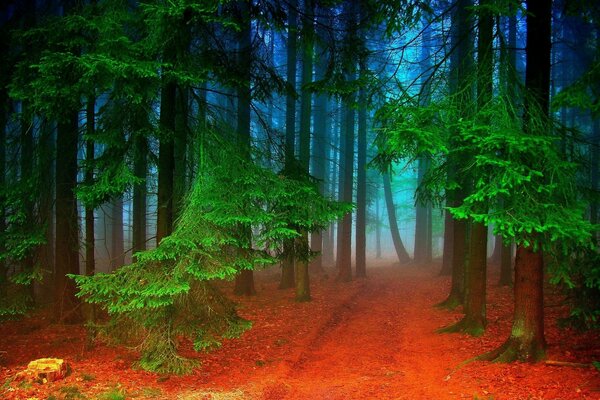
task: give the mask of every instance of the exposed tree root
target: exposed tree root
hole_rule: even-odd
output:
[[[456,323],[436,330],[436,333],[442,334],[445,333],[465,333],[472,336],[478,337],[483,335],[485,331],[485,324],[481,323],[481,322],[467,316]]]
[[[514,337],[510,337],[504,344],[496,349],[476,357],[478,360],[504,363],[508,363],[516,361],[529,362],[537,362],[543,360],[545,357],[545,352],[542,345],[534,341],[526,341],[520,340]]]
[[[447,299],[442,302],[435,305],[434,307],[440,309],[453,310],[462,305],[462,301],[458,296],[451,293]]]

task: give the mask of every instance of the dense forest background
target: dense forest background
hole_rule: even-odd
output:
[[[0,47],[0,317],[20,315],[35,306],[53,305],[56,322],[97,321],[101,304],[128,331],[144,330],[154,339],[146,341],[140,366],[153,370],[184,371],[191,366],[177,354],[174,334],[191,335],[198,350],[217,346],[221,337],[235,337],[250,326],[236,315],[234,304],[210,283],[213,279],[234,278],[236,295],[254,295],[253,270],[281,267],[281,289],[295,289],[297,301],[310,301],[310,275],[334,266],[340,282],[368,276],[368,259],[391,255],[404,264],[426,265],[440,259],[442,274],[452,275],[452,289],[442,307],[464,306],[465,319],[445,330],[481,334],[486,326],[485,286],[487,265],[500,269],[500,284],[515,286],[515,323],[505,345],[482,357],[504,361],[541,359],[544,355],[543,288],[545,277],[566,292],[574,325],[597,329],[600,312],[600,263],[598,248],[600,119],[598,115],[600,14],[597,3],[580,0],[334,1],[319,0],[257,1],[105,1],[24,0],[4,2],[0,9]]]

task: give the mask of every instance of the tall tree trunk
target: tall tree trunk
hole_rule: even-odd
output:
[[[441,276],[447,276],[452,275],[453,246],[454,220],[450,212],[447,209],[444,213],[444,233],[443,250],[442,267],[440,273]]]
[[[111,201],[111,232],[112,230],[111,239],[111,270],[113,271],[119,268],[125,264],[124,238],[123,225],[123,200],[122,196],[118,196]]]
[[[319,191],[322,195],[326,195],[326,184],[328,175],[326,165],[328,162],[328,155],[329,151],[328,144],[329,137],[328,130],[328,99],[327,95],[320,93],[315,94],[313,143],[311,148],[312,154],[311,159],[312,171],[312,175],[319,180],[318,185]],[[312,261],[310,266],[313,271],[323,271],[323,258],[324,242],[327,236],[327,229],[324,234],[322,231],[316,231],[311,233],[311,250],[318,253]],[[327,69],[326,58],[324,53],[325,49],[319,46],[317,41],[316,46],[315,80],[318,81],[325,79],[326,69]],[[317,26],[326,26],[327,22],[327,10],[323,9],[318,9]],[[317,27],[317,33],[321,38],[322,34]]]
[[[84,178],[86,185],[92,185],[94,180],[94,170],[93,166],[95,157],[95,145],[93,137],[95,130],[95,110],[96,102],[95,95],[90,95],[87,100],[86,107],[86,133],[88,138],[86,140],[86,166]],[[85,208],[85,275],[93,275],[95,271],[95,231],[94,208],[88,204]]]
[[[289,92],[286,97],[286,111],[285,150],[284,155],[285,169],[291,172],[295,160],[296,116],[296,86],[298,19],[297,14],[297,0],[291,0],[288,4],[288,31],[287,54],[287,80]],[[292,251],[291,256],[286,256],[282,262],[282,274],[279,289],[287,289],[295,286],[295,269],[294,240],[288,240],[284,245],[284,251]]]
[[[0,187],[4,188],[6,184],[6,130],[8,118],[8,95],[4,87],[5,86],[0,86]],[[6,221],[5,198],[4,194],[0,193],[0,232],[4,233],[6,229]],[[0,296],[5,297],[4,284],[7,277],[7,273],[4,258],[0,258]],[[5,244],[3,240],[0,243],[0,254],[5,251]],[[2,50],[4,50],[4,43],[0,42],[2,46]]]
[[[302,71],[302,84],[300,117],[299,160],[302,169],[305,174],[309,175],[310,155],[310,141],[311,125],[312,103],[312,91],[306,87],[312,83],[314,48],[314,28],[313,24],[314,8],[313,0],[304,0],[304,15],[302,21],[302,37],[305,42],[303,46]],[[300,302],[309,301],[311,298],[310,293],[308,259],[308,254],[302,254],[302,257],[297,261],[296,272],[296,301]],[[299,238],[296,239],[297,243],[296,247],[309,250],[308,239],[308,232],[304,231]]]
[[[134,168],[134,175],[143,181],[133,186],[133,201],[132,246],[132,254],[146,249],[146,228],[147,222],[146,217],[147,197],[146,193],[147,189],[147,153],[148,149],[147,140],[143,135],[136,135],[134,139],[134,154],[133,158]]]
[[[339,184],[339,200],[345,202],[352,202],[353,184],[354,154],[354,126],[355,113],[352,105],[353,101],[349,98],[344,105],[344,123],[340,125],[344,128],[340,132],[342,145],[340,153]],[[352,213],[348,212],[338,222],[337,253],[336,261],[338,273],[337,280],[344,282],[348,282],[352,280],[351,258],[352,242]]]
[[[237,139],[241,150],[248,160],[251,156],[250,152],[251,138],[250,126],[251,122],[251,92],[250,88],[251,70],[251,21],[249,11],[250,4],[249,0],[242,0],[237,2],[240,14],[240,22],[241,30],[239,34],[239,57],[240,71],[244,71],[241,77],[241,83],[237,90],[238,103],[237,106]],[[239,295],[244,295],[248,296],[256,294],[254,283],[253,270],[242,270],[236,277],[235,287],[234,292]],[[251,235],[249,229],[244,228],[241,235]]]
[[[517,244],[517,253],[515,265],[515,283],[514,287],[515,299],[514,318],[510,336],[502,346],[495,350],[480,356],[480,358],[504,362],[517,361],[537,361],[545,358],[545,348],[543,302],[543,257],[541,251]],[[527,93],[524,105],[524,135],[535,135],[531,121],[547,121],[549,109],[551,42],[551,20],[552,0],[526,0],[527,14],[526,20],[527,30],[527,59],[525,88]]]
[[[382,216],[380,208],[380,200],[378,195],[375,202],[376,223],[375,234],[376,255],[376,259],[382,259],[381,236]]]
[[[32,193],[36,188],[36,184],[33,177],[33,147],[34,149],[33,130],[33,115],[30,110],[30,107],[27,101],[21,101],[21,120],[20,145],[21,149],[20,160],[20,177],[21,185],[24,185],[23,190],[27,193]],[[22,200],[22,208],[24,215],[23,227],[25,232],[31,232],[35,228],[34,217],[34,196],[24,196]],[[21,261],[23,272],[32,272],[34,267],[35,259],[33,250],[28,250]],[[32,282],[27,288],[27,292],[29,297],[34,301],[34,286]]]
[[[42,189],[40,193],[39,206],[39,211],[40,223],[44,228],[44,235],[46,243],[39,247],[37,257],[44,274],[44,278],[39,287],[39,298],[45,303],[49,303],[53,301],[53,281],[49,278],[54,276],[54,233],[55,229],[54,218],[54,167],[53,163],[55,158],[55,137],[54,124],[45,119],[41,123],[40,132],[40,148],[37,167],[40,172],[40,185]]]
[[[81,316],[79,308],[79,301],[75,295],[76,289],[74,281],[69,279],[66,274],[79,274],[79,245],[77,205],[75,194],[77,182],[78,126],[78,115],[76,111],[69,114],[66,121],[59,121],[57,129],[57,148],[61,151],[61,156],[56,158],[56,225],[55,248],[55,301],[54,316],[57,321],[70,322],[77,322],[81,320]]]
[[[386,172],[383,177],[384,194],[387,210],[391,234],[396,253],[400,262],[404,264],[409,263],[411,260],[409,255],[404,246],[400,236],[398,226],[394,202],[393,201],[393,196],[391,188],[391,178]]]
[[[596,118],[593,123],[593,129],[590,147],[590,169],[591,167],[590,181],[592,193],[599,194],[600,190],[599,180],[600,174],[600,119]],[[593,225],[597,225],[599,221],[599,214],[598,201],[597,197],[593,197],[590,206],[590,221]],[[599,239],[598,235],[599,233],[597,229],[594,239],[597,244]]]
[[[367,166],[366,160],[367,144],[367,115],[366,104],[367,102],[365,89],[361,89],[359,93],[358,131],[357,168],[356,230],[356,276],[361,278],[366,277],[366,254],[367,194],[367,184],[366,180]],[[361,73],[365,67],[361,65]]]
[[[454,50],[451,55],[451,65],[449,86],[460,113],[466,116],[471,112],[473,85],[472,79],[473,67],[472,18],[471,14],[472,0],[459,0],[452,14],[451,43]],[[468,223],[464,220],[454,220],[453,224],[452,245],[452,281],[450,294],[447,299],[437,306],[452,309],[464,303],[464,290],[465,262],[467,257],[468,245],[467,239]],[[455,154],[450,156],[448,162],[448,177],[456,183],[459,188],[447,191],[447,204],[454,207],[461,204],[467,193],[466,188],[468,184],[466,177],[461,174],[455,174],[456,169],[464,162],[466,155],[455,150]],[[458,134],[451,145],[454,149],[458,149],[462,144],[457,142]]]
[[[501,248],[500,271],[499,286],[511,286],[513,283],[512,270],[513,272],[512,263],[512,243],[509,241],[507,244],[500,234]]]
[[[187,169],[188,165],[187,155],[188,139],[188,115],[189,111],[188,102],[188,88],[182,87],[178,87],[176,94],[176,112],[175,125],[174,148],[174,156],[177,161],[174,165],[173,192],[173,218],[176,220],[182,208],[186,192],[188,188],[186,179],[188,173]]]
[[[176,83],[163,78],[163,84],[161,93],[159,125],[161,133],[159,145],[158,174],[158,200],[156,242],[158,246],[163,238],[171,234],[173,225],[173,200],[174,178],[174,140],[176,109]],[[167,60],[171,60],[174,58],[166,55]],[[171,52],[165,50],[165,54]]]
[[[416,213],[414,245],[414,262],[418,264],[426,263],[427,259],[428,234],[430,222],[428,218],[428,211],[429,205],[417,200],[416,209]],[[418,158],[418,185],[423,185],[424,176],[428,167],[428,161],[426,157],[422,156]]]

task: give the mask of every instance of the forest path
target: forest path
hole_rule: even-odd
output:
[[[276,384],[267,387],[263,393],[263,398],[318,399],[338,399],[369,398],[378,399],[457,398],[452,384],[447,382],[447,377],[452,368],[462,360],[458,358],[450,365],[447,357],[439,358],[434,355],[448,353],[454,342],[434,333],[435,329],[448,320],[448,314],[433,308],[442,293],[435,288],[422,285],[424,280],[431,280],[431,271],[420,270],[415,266],[371,270],[368,278],[362,282],[354,295],[335,309],[328,320],[305,342],[301,351],[290,361]]]
[[[191,341],[181,341],[181,350],[184,356],[198,359],[199,367],[190,374],[181,376],[155,374],[133,368],[140,354],[121,346],[114,347],[98,342],[93,349],[86,349],[86,332],[84,328],[49,324],[43,313],[23,320],[0,323],[0,350],[5,351],[0,361],[0,399],[55,398],[66,399],[65,391],[79,390],[89,399],[102,398],[102,394],[117,388],[127,393],[127,398],[138,399],[192,400],[207,399],[249,400],[448,399],[524,400],[547,399],[600,399],[600,373],[592,368],[555,367],[542,364],[497,364],[474,362],[456,370],[461,362],[498,346],[505,340],[510,330],[512,315],[512,289],[505,287],[499,288],[492,268],[488,282],[488,326],[484,335],[478,338],[457,334],[438,335],[435,330],[459,320],[462,314],[434,308],[448,294],[450,278],[438,276],[439,266],[397,266],[383,260],[377,265],[369,264],[368,278],[345,283],[334,282],[335,270],[311,275],[313,300],[305,303],[295,303],[293,290],[278,290],[279,271],[275,269],[256,271],[257,296],[235,297],[240,315],[252,321],[253,327],[239,338],[224,341],[221,348],[208,353],[194,353]],[[569,310],[555,306],[561,302],[560,296],[548,294],[546,313],[546,335],[549,359],[583,363],[600,360],[600,333],[559,329],[555,321]],[[66,359],[74,372],[63,380],[44,385],[23,386],[14,378],[31,360],[48,356]],[[225,293],[231,293],[233,282],[220,282],[221,288]]]

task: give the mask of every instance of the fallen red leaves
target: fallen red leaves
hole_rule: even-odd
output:
[[[433,309],[433,305],[445,298],[449,283],[448,278],[438,277],[434,268],[388,266],[369,269],[369,279],[340,284],[323,274],[313,277],[312,288],[314,301],[307,303],[295,303],[293,291],[277,291],[278,271],[265,271],[257,274],[258,297],[238,298],[241,315],[253,321],[253,328],[239,339],[226,341],[221,349],[208,354],[194,353],[189,342],[183,345],[185,355],[199,359],[203,365],[189,376],[164,376],[131,369],[136,353],[123,347],[109,347],[99,342],[91,351],[85,348],[85,328],[78,326],[57,326],[48,324],[42,314],[20,321],[0,324],[0,350],[4,351],[0,369],[0,399],[49,398],[100,398],[108,393],[124,393],[128,398],[195,399],[222,397],[230,399],[517,399],[600,399],[600,374],[595,369],[539,364],[497,364],[474,362],[457,369],[460,362],[496,347],[507,338],[511,321],[511,289],[495,287],[496,276],[490,278],[488,301],[489,326],[484,337],[476,338],[458,334],[438,335],[433,331],[460,318],[460,313]],[[556,296],[548,299],[546,332],[549,359],[577,363],[589,363],[600,358],[600,342],[598,333],[582,333],[557,327],[556,318],[565,313]],[[31,360],[43,357],[58,357],[68,360],[74,372],[63,380],[46,384],[24,384],[12,380]],[[225,282],[224,289],[231,293],[230,283]]]

